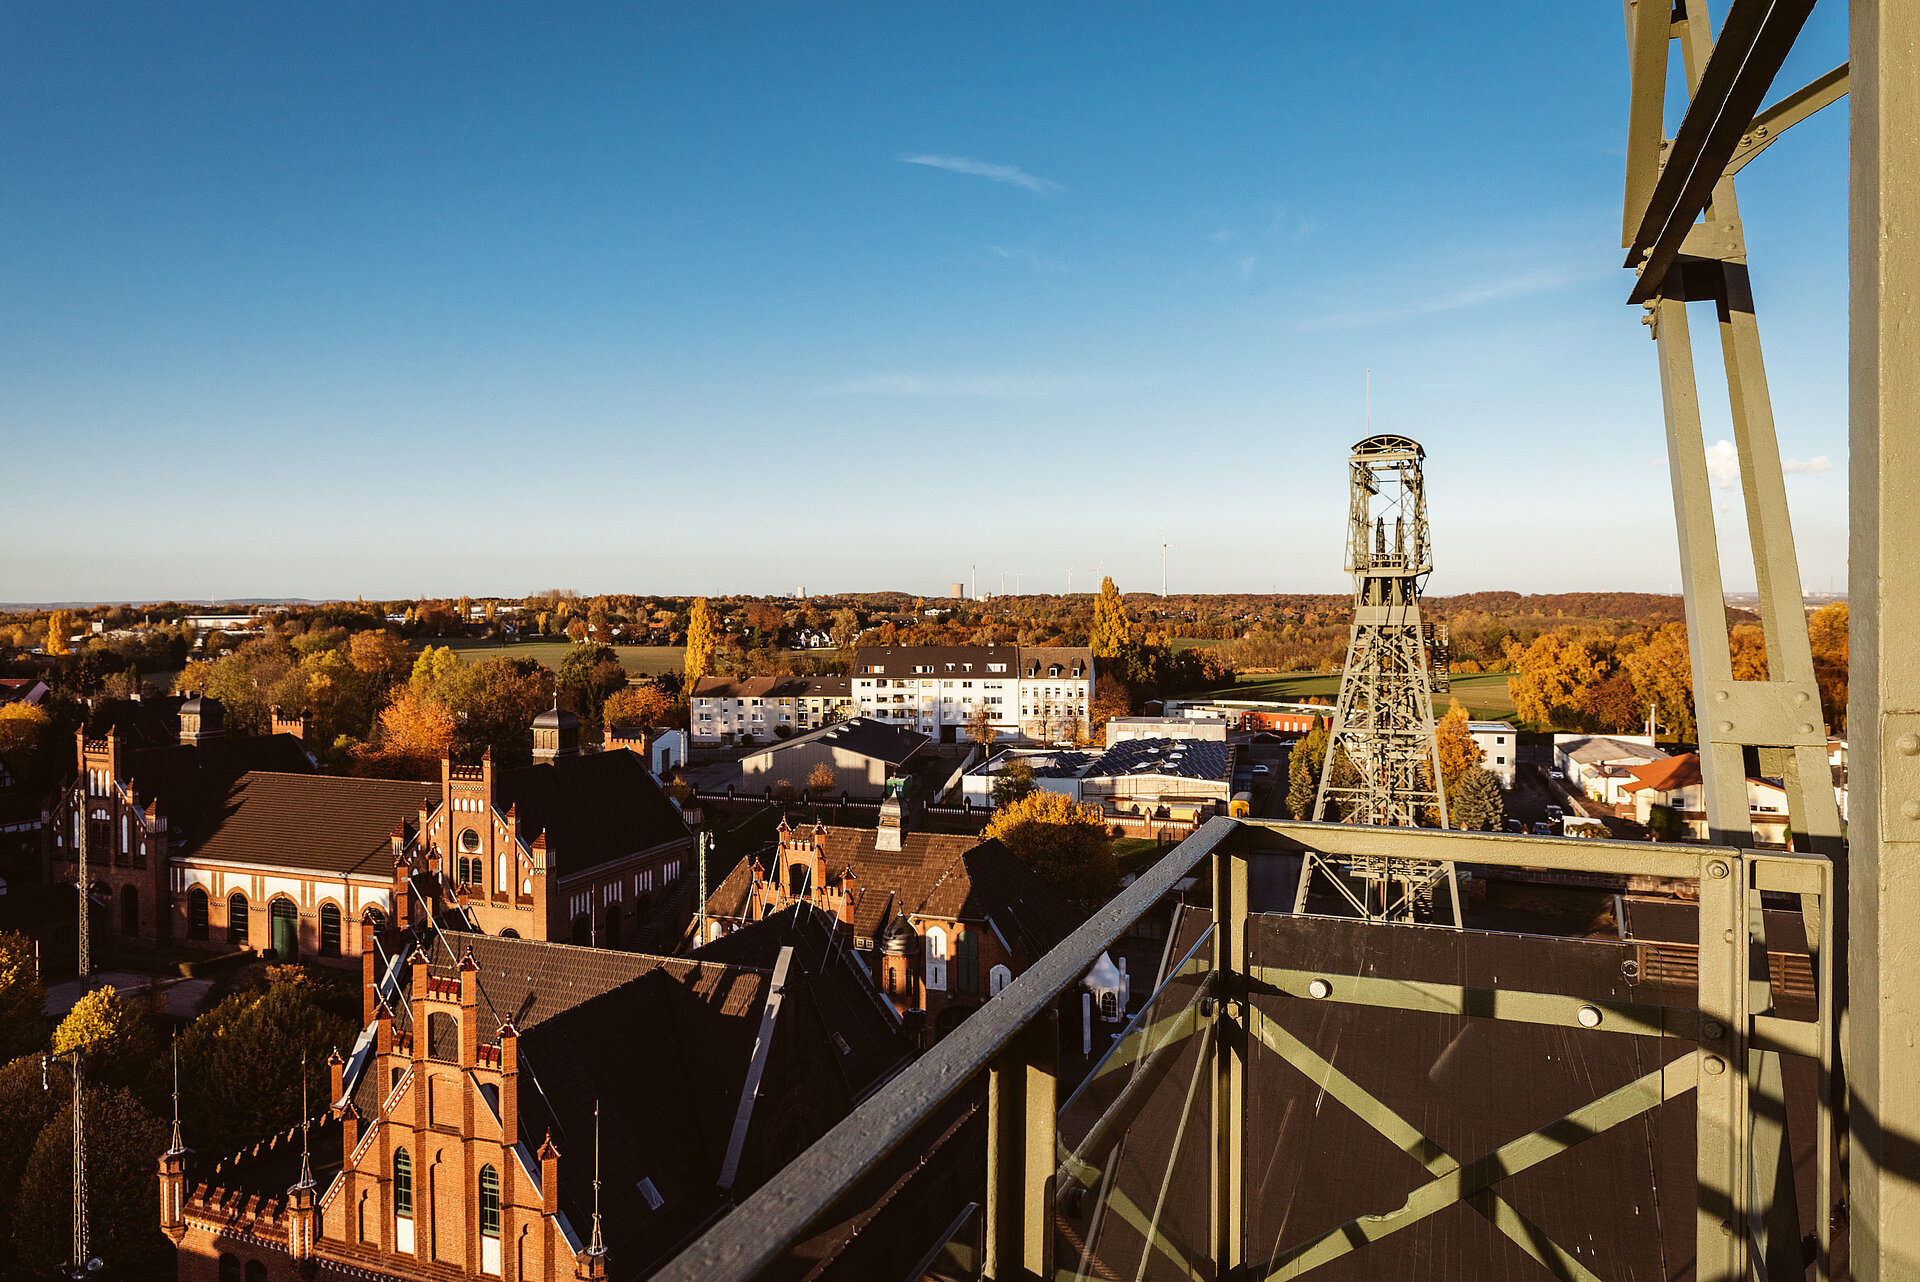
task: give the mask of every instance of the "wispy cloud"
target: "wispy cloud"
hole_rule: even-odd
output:
[[[1793,459],[1786,460],[1783,465],[1784,472],[1806,474],[1831,472],[1833,466],[1827,456],[1818,455],[1804,462]]]
[[[1100,394],[1138,385],[1106,379],[1080,376],[982,374],[978,375],[924,375],[898,373],[872,375],[822,387],[815,391],[816,396],[961,397],[1000,399],[1035,399]]]
[[[1032,175],[1016,166],[995,164],[973,158],[933,154],[900,156],[901,163],[921,165],[961,174],[981,177],[1015,186],[1043,195],[1065,190],[1059,183]]]
[[[1038,255],[1035,251],[1027,248],[1008,248],[997,245],[989,245],[989,250],[999,258],[1024,263],[1037,272],[1048,273],[1060,273],[1066,271],[1065,265]]]
[[[1374,326],[1546,292],[1565,287],[1573,282],[1573,277],[1561,271],[1543,270],[1483,282],[1440,295],[1394,307],[1331,314],[1302,321],[1301,328],[1308,331]]]
[[[1257,256],[1248,255],[1239,259],[1238,264],[1239,273],[1243,279],[1251,278],[1258,261]]]
[[[1723,439],[1705,449],[1706,465],[1711,485],[1715,488],[1729,488],[1739,482],[1740,472],[1737,447],[1731,442]]]

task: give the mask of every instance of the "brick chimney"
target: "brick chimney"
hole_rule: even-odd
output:
[[[517,1031],[510,1018],[495,1032],[500,1051],[499,1070],[502,1076],[500,1091],[500,1106],[503,1141],[510,1146],[517,1141],[518,1131],[517,1086]]]
[[[459,1060],[462,1066],[470,1068],[476,1064],[478,1055],[477,1032],[477,1001],[478,997],[477,966],[469,946],[459,962],[460,1011],[459,1034]]]
[[[543,1202],[543,1213],[550,1217],[557,1214],[559,1210],[558,1187],[558,1164],[559,1152],[549,1131],[537,1154],[541,1163],[541,1190]]]

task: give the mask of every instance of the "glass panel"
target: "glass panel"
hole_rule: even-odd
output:
[[[1213,934],[1207,911],[1179,909],[1157,989],[1103,1050],[1060,1110],[1058,1128],[1062,1199],[1056,1221],[1055,1262],[1059,1278],[1190,1278],[1189,1265],[1204,1267],[1208,1241],[1211,1094],[1207,1069],[1213,1022],[1202,1010],[1211,989]],[[1074,1060],[1071,1049],[1062,1058],[1063,1074]],[[1095,1038],[1102,1037],[1095,1003]]]

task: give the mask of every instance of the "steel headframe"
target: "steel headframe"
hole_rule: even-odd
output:
[[[1846,896],[1844,849],[1789,513],[1748,273],[1747,252],[1732,175],[1789,127],[1846,92],[1845,66],[1762,112],[1760,104],[1812,6],[1812,0],[1735,0],[1715,40],[1704,0],[1624,0],[1632,84],[1622,240],[1638,276],[1629,301],[1641,305],[1658,348],[1673,499],[1678,531],[1707,820],[1713,842],[1733,846],[1753,841],[1745,751],[1757,748],[1759,775],[1781,779],[1787,793],[1791,830],[1799,847],[1833,861],[1841,906]],[[1734,681],[1687,303],[1715,304],[1766,650],[1767,679]],[[1769,1276],[1797,1276],[1802,1268],[1792,1195],[1792,1165],[1784,1158],[1779,1055],[1757,1048],[1747,1056],[1746,1077],[1758,1104],[1750,1112],[1756,1206],[1772,1206],[1776,1215],[1720,1242],[1700,1241],[1703,1276],[1711,1258],[1731,1277],[1746,1268],[1748,1243]],[[1664,137],[1669,69],[1676,46],[1690,100],[1674,138]],[[1844,1108],[1843,1074],[1836,1070],[1830,1083],[1832,1105]],[[1757,914],[1748,929],[1755,948],[1766,948],[1764,922]],[[1755,1015],[1770,1009],[1766,985],[1754,986]],[[1835,1219],[1844,1217],[1845,1197],[1828,1203]],[[1844,908],[1836,918],[1845,939]]]
[[[1312,817],[1374,826],[1415,827],[1426,810],[1437,815],[1440,827],[1447,827],[1429,670],[1429,634],[1420,617],[1420,591],[1432,568],[1420,444],[1399,434],[1375,434],[1355,444],[1350,459],[1350,508],[1346,566],[1354,578],[1353,619],[1341,688]],[[1360,917],[1375,920],[1432,919],[1435,888],[1445,883],[1453,925],[1460,925],[1459,895],[1452,865],[1366,855],[1332,867],[1310,853],[1302,860],[1295,909],[1301,911],[1318,869]]]

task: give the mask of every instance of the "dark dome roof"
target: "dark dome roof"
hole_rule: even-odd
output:
[[[532,723],[534,729],[577,729],[580,723],[577,717],[570,712],[556,706],[539,714]]]
[[[879,951],[884,954],[901,955],[911,955],[917,953],[920,947],[920,937],[905,915],[901,914],[889,925],[879,941]]]
[[[192,692],[179,709],[180,715],[203,715],[206,711],[223,712],[223,705],[215,697],[199,692]]]

